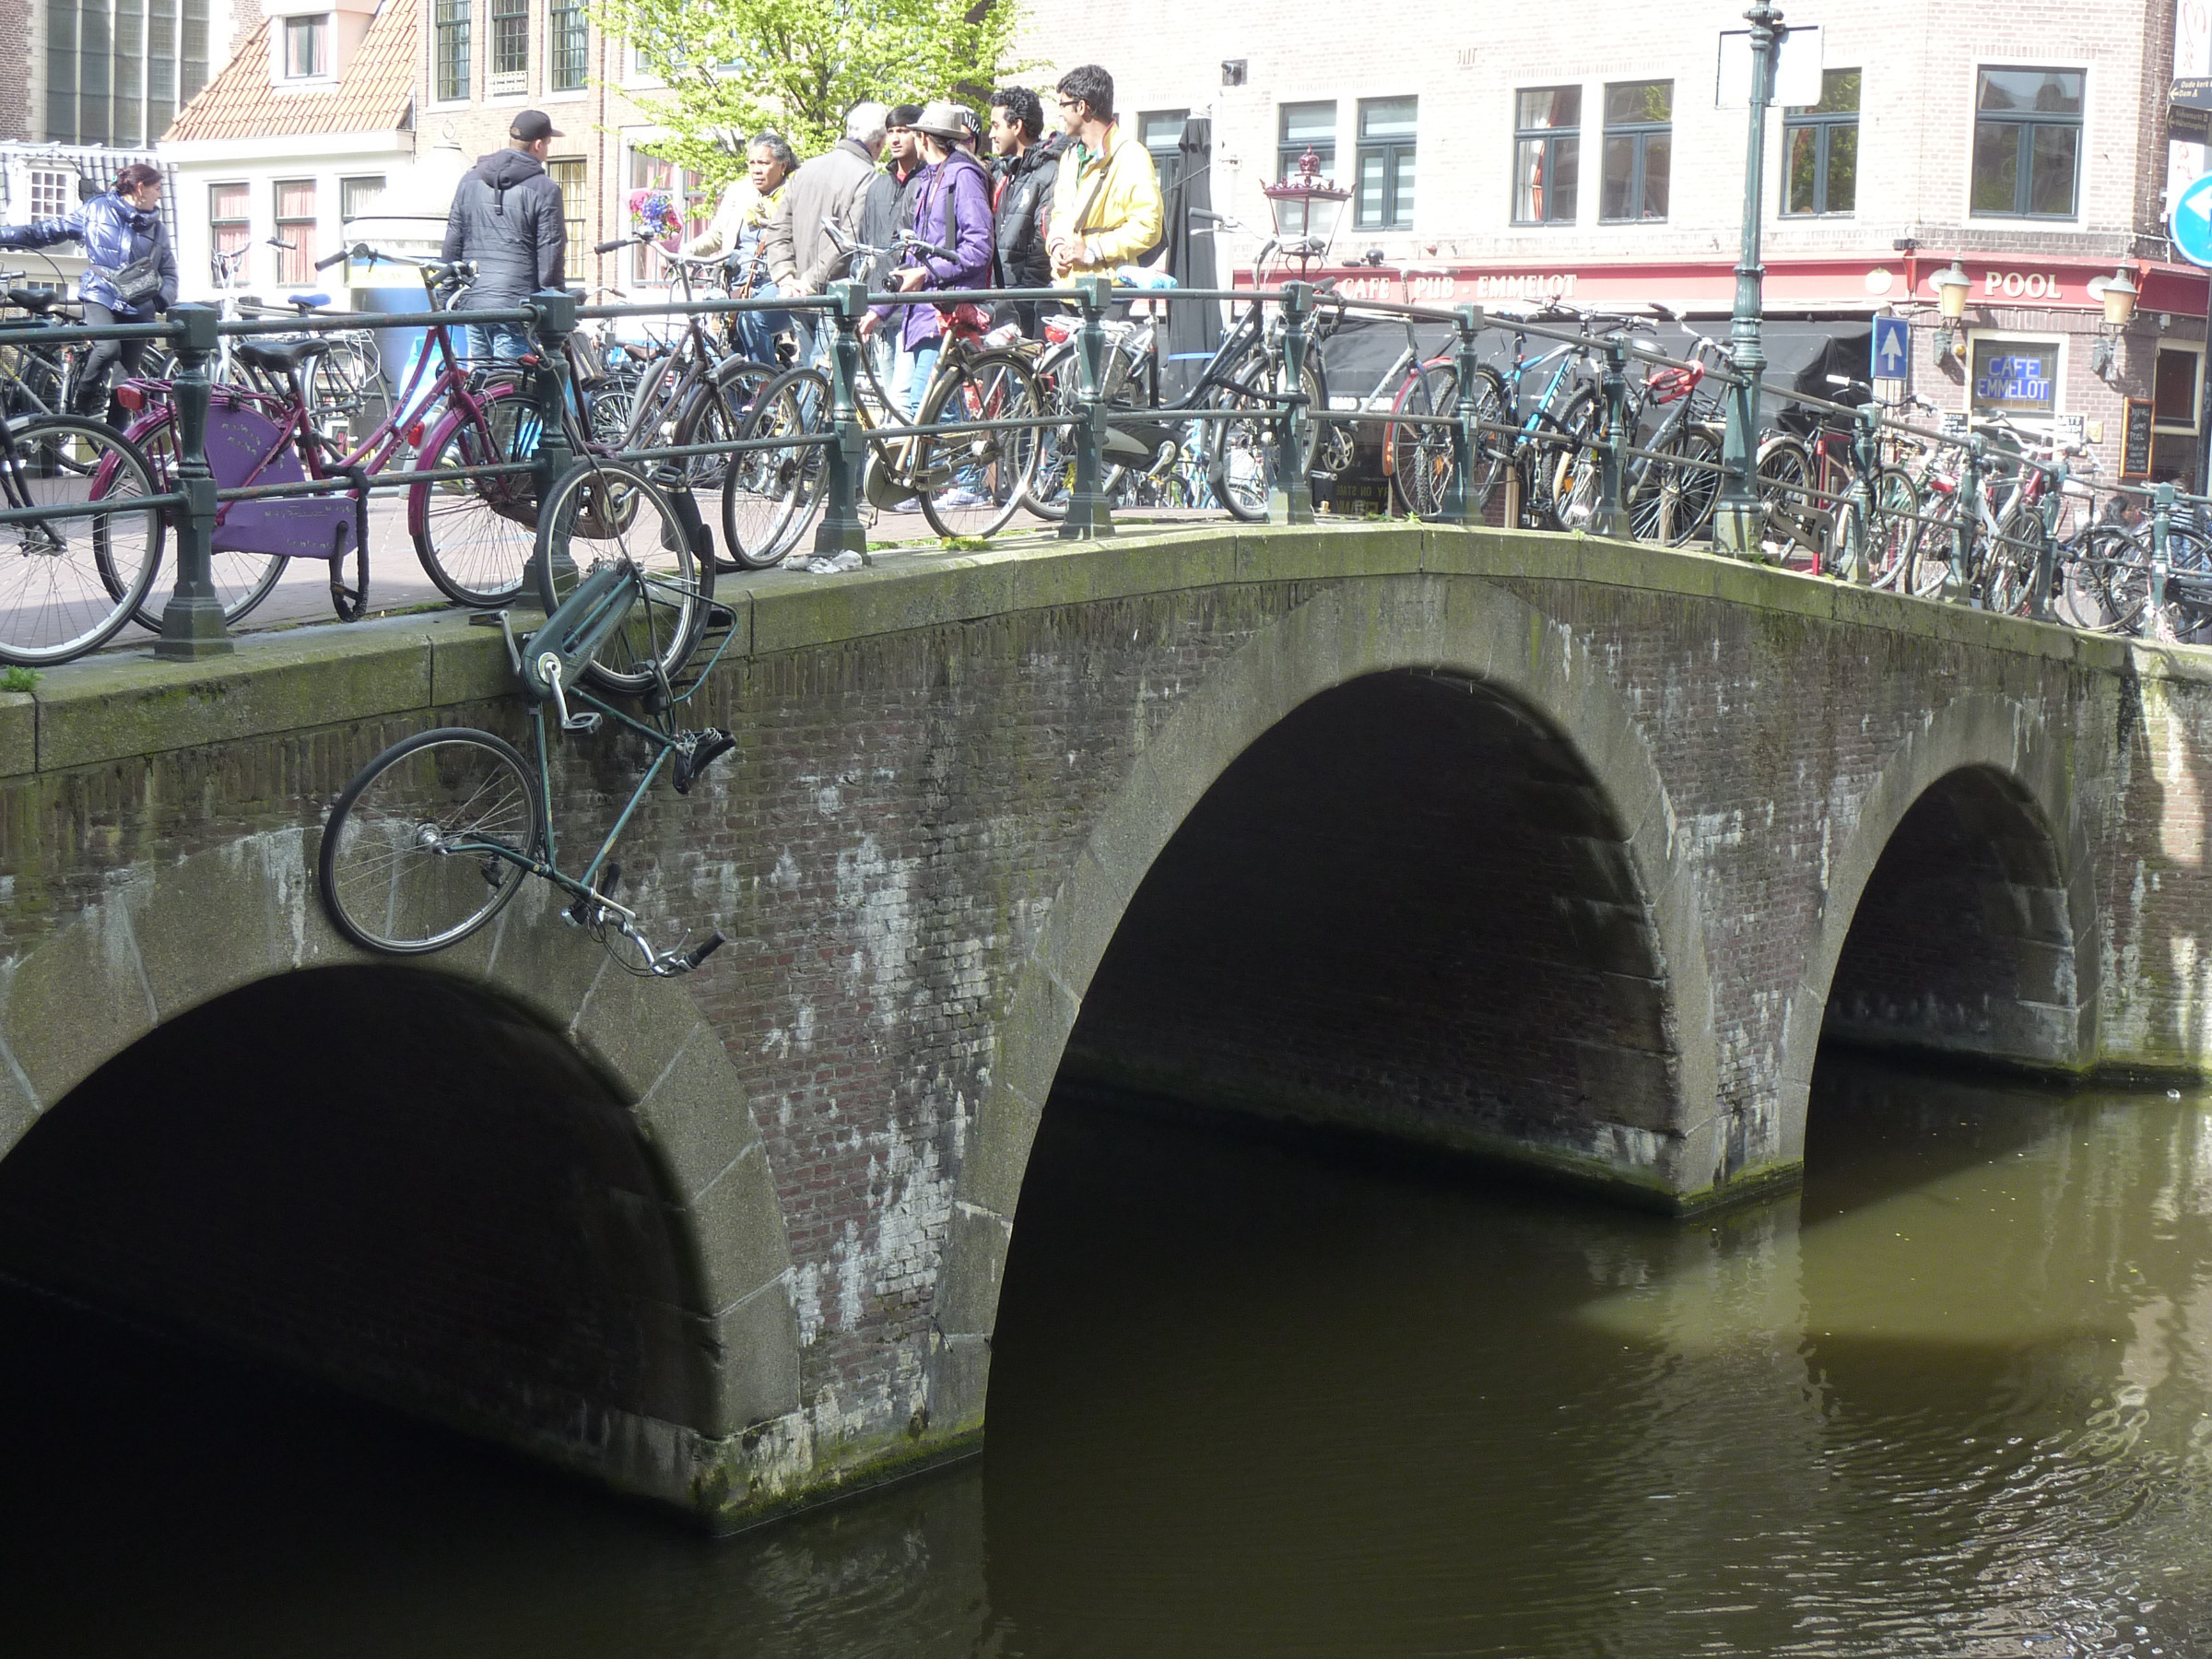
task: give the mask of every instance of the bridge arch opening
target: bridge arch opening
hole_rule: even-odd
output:
[[[1858,898],[1829,987],[1822,1026],[1823,1041],[1965,1056],[2033,1067],[2070,1068],[2077,1063],[2079,1008],[2073,925],[2060,848],[2043,812],[2020,782],[1990,766],[1970,766],[1944,774],[1919,795],[1894,828]]]
[[[654,1496],[678,1496],[689,1439],[709,1423],[712,1387],[695,1243],[620,1090],[555,1029],[480,985],[404,966],[347,965],[284,974],[236,989],[158,1027],[80,1083],[0,1159],[0,1270],[25,1282],[312,1374],[342,1388]]]
[[[1586,1174],[1652,1160],[1652,1144],[1678,1123],[1682,1072],[1664,948],[1618,813],[1588,761],[1552,723],[1500,688],[1464,676],[1397,669],[1355,679],[1309,699],[1255,741],[1218,777],[1151,865],[1090,981],[1060,1065],[1058,1098],[1111,1092],[1515,1158]]]

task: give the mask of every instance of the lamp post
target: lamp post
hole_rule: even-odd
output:
[[[2101,378],[2108,375],[2114,366],[2117,337],[2124,332],[2133,320],[2139,291],[2124,265],[2112,277],[2093,279],[2088,286],[2091,296],[2100,300],[2104,319],[2092,349],[2091,370]]]
[[[1722,486],[1715,511],[1714,534],[1716,547],[1738,557],[1752,557],[1760,550],[1763,515],[1752,478],[1757,441],[1758,382],[1766,366],[1760,331],[1762,288],[1761,242],[1765,112],[1771,96],[1782,10],[1766,0],[1759,0],[1743,15],[1751,24],[1751,74],[1742,249],[1738,265],[1731,336],[1733,359],[1739,382],[1730,389],[1724,441]]]
[[[1959,337],[1971,283],[1961,261],[1955,258],[1950,267],[1934,275],[1928,281],[1937,293],[1939,352],[1946,355],[1957,355]]]
[[[1263,186],[1283,251],[1300,257],[1301,269],[1324,255],[1335,233],[1343,206],[1352,194],[1319,173],[1321,163],[1317,152],[1309,147],[1300,157],[1295,172],[1279,182]]]

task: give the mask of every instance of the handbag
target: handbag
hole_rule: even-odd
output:
[[[107,281],[123,305],[135,310],[159,299],[161,291],[161,279],[157,259],[150,255],[132,261],[120,268],[110,268],[94,265],[91,269]]]

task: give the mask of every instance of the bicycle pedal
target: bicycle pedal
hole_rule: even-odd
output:
[[[584,735],[597,734],[604,723],[604,717],[595,711],[565,715],[561,720],[561,726],[564,731]]]

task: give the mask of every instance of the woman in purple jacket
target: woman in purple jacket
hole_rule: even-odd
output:
[[[915,203],[912,229],[918,240],[954,251],[956,260],[910,248],[888,286],[903,291],[985,288],[990,286],[994,237],[988,178],[978,159],[957,146],[966,133],[959,108],[947,100],[931,102],[914,124],[926,165],[914,181]],[[863,335],[870,334],[895,311],[902,310],[897,365],[888,395],[912,418],[936,362],[942,344],[943,320],[935,305],[878,306],[860,323]]]

